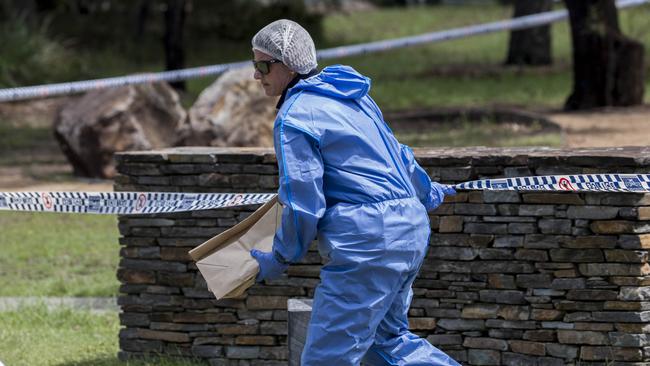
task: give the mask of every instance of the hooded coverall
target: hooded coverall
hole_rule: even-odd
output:
[[[312,315],[302,359],[302,366],[320,365],[339,366],[366,364],[371,365],[459,365],[455,361],[423,339],[408,331],[407,315],[412,295],[411,287],[426,254],[430,229],[427,211],[435,209],[442,201],[444,196],[441,185],[430,181],[426,173],[416,162],[410,148],[399,144],[386,124],[378,107],[368,94],[371,80],[347,66],[335,65],[326,68],[318,74],[299,81],[287,91],[274,124],[274,142],[280,172],[279,200],[284,206],[281,225],[275,236],[273,250],[275,257],[285,262],[295,262],[304,256],[311,242],[318,237],[320,254],[329,260],[320,271],[321,282],[315,292]]]

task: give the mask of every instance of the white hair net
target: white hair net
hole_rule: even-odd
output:
[[[261,29],[252,39],[252,45],[253,49],[260,51],[269,55],[285,64],[289,69],[300,74],[307,74],[317,66],[315,46],[310,34],[301,26],[292,20],[282,19],[273,22]]]

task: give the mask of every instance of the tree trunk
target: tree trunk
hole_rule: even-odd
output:
[[[137,10],[135,19],[134,34],[134,39],[137,41],[141,41],[144,34],[149,17],[150,13],[150,1],[146,0],[140,0],[136,8]]]
[[[184,62],[183,31],[185,19],[185,0],[167,0],[166,4],[167,6],[165,13],[165,29],[164,42],[165,50],[166,70],[184,69]],[[177,90],[186,90],[185,81],[177,81],[169,84]]]
[[[551,40],[550,25],[545,25],[536,27],[512,31],[510,35],[509,50],[505,64],[510,65],[548,65],[552,63],[551,50]],[[514,2],[514,13],[513,17],[519,17],[549,11],[552,9],[552,0],[520,0]]]
[[[40,13],[45,13],[52,10],[56,9],[57,5],[57,3],[53,0],[36,0],[35,2],[37,11]]]
[[[642,44],[623,35],[619,27],[617,11],[614,0],[565,0],[569,13],[573,47],[573,63],[574,81],[573,90],[565,104],[565,109],[574,110],[605,106],[626,106],[642,104],[644,91],[644,49]]]

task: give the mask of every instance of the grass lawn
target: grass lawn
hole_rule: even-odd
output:
[[[526,146],[545,146],[558,147],[562,145],[562,137],[560,133],[544,131],[541,125],[524,126],[515,124],[498,123],[488,120],[478,122],[460,121],[453,123],[444,123],[437,125],[429,131],[418,129],[399,131],[393,131],[400,142],[413,147],[446,147],[480,146],[501,147]]]
[[[0,241],[0,296],[116,296],[119,284],[116,275],[119,253],[117,221],[114,215],[54,214],[50,213],[0,212],[0,225],[2,232]]]
[[[199,363],[169,358],[138,362],[132,361],[125,363],[117,360],[119,323],[118,314],[113,312],[101,313],[93,313],[86,311],[74,311],[67,309],[47,310],[45,306],[32,306],[16,311],[0,312],[0,359],[6,366],[30,366],[34,365],[45,366],[143,366],[147,365],[178,366],[200,365]]]
[[[352,65],[360,71],[373,79],[372,94],[383,109],[400,109],[412,107],[439,106],[466,106],[498,104],[516,105],[531,108],[560,108],[571,91],[572,82],[570,33],[567,21],[552,24],[552,52],[555,66],[541,68],[500,67],[507,53],[509,32],[501,32],[386,52],[324,61],[324,65],[337,62]],[[512,14],[510,8],[493,5],[472,5],[468,6],[444,6],[416,7],[408,9],[385,9],[348,15],[335,15],[327,17],[324,24],[326,37],[334,44],[350,44],[404,36],[509,18]],[[650,26],[647,21],[650,5],[619,11],[621,26],[625,34],[643,42],[646,47],[646,63],[650,58]],[[650,85],[650,74],[646,73],[647,84]],[[650,102],[650,93],[646,93],[646,101]],[[450,73],[449,65],[454,65]]]
[[[11,125],[6,121],[0,120],[0,165],[18,165],[41,164],[67,164],[67,160],[63,154],[54,137],[50,128],[45,127],[15,126]]]
[[[416,107],[440,106],[515,105],[534,109],[561,108],[572,88],[571,47],[569,26],[567,21],[552,24],[552,44],[553,66],[540,68],[501,67],[508,50],[509,32],[502,32],[366,55],[320,61],[320,66],[338,63],[348,64],[373,79],[373,87],[371,93],[383,109],[392,110]],[[511,18],[511,8],[488,3],[483,5],[453,6],[429,6],[406,8],[387,8],[358,13],[329,15],[323,20],[324,40],[316,47],[321,49],[346,44],[352,44],[406,36]],[[647,21],[650,5],[618,11],[622,29],[625,34],[644,43],[646,47],[646,62],[650,64],[650,25]],[[183,99],[189,106],[199,93],[212,82],[212,78],[188,80],[188,93]],[[196,50],[188,59],[192,65],[213,64],[221,61],[217,55]],[[233,54],[243,54],[234,45],[227,45]],[[646,73],[647,90],[650,90],[650,73]],[[646,93],[646,102],[650,102],[650,93]],[[450,72],[448,65],[455,65]]]

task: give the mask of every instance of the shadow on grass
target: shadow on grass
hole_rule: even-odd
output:
[[[113,356],[106,355],[106,356],[95,358],[91,358],[83,360],[78,360],[60,363],[56,366],[114,366],[121,365],[119,366],[130,365],[134,365],[134,364],[123,362],[117,359],[117,357]]]
[[[196,359],[192,360],[188,359],[169,357],[149,357],[141,359],[132,359],[125,361],[120,360],[114,355],[106,355],[98,357],[60,363],[55,366],[155,366],[202,366],[207,365],[207,361],[202,362]]]

